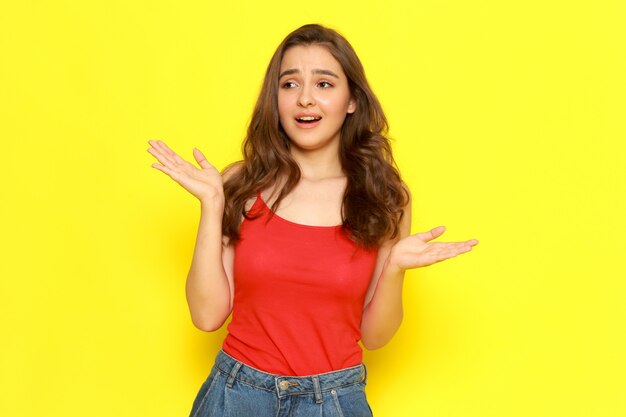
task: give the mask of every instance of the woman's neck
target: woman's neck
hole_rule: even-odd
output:
[[[338,149],[322,149],[314,151],[304,151],[292,148],[291,151],[292,156],[299,166],[301,171],[301,178],[309,180],[318,180],[341,177],[345,176],[339,158]]]

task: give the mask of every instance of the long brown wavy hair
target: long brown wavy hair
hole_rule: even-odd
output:
[[[408,203],[408,192],[402,182],[393,158],[388,138],[388,124],[380,104],[367,82],[363,67],[357,55],[346,39],[334,30],[315,24],[309,24],[301,27],[289,34],[277,48],[268,66],[242,149],[244,159],[229,166],[225,171],[238,166],[224,183],[225,203],[222,233],[233,244],[239,239],[239,228],[242,215],[249,218],[245,210],[245,203],[259,192],[283,180],[271,209],[275,212],[283,198],[290,193],[300,180],[301,174],[299,167],[290,154],[290,141],[279,121],[277,98],[279,86],[279,74],[282,58],[287,50],[295,46],[321,45],[325,47],[341,65],[348,79],[351,96],[356,102],[356,111],[346,116],[341,131],[339,157],[347,182],[342,204],[342,226],[345,233],[356,243],[367,248],[376,247],[386,240],[397,236],[404,206]]]

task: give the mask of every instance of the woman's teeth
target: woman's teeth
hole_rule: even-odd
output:
[[[299,122],[308,123],[320,120],[321,118],[322,117],[318,118],[311,116],[304,116],[306,117],[302,117],[295,119]]]

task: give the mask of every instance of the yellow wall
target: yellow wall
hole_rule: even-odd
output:
[[[225,333],[207,334],[192,327],[184,297],[184,280],[191,257],[199,213],[198,201],[150,165],[154,159],[146,152],[148,139],[164,139],[188,159],[196,145],[220,168],[236,158],[269,56],[283,37],[301,24],[317,21],[340,30],[354,45],[390,120],[397,161],[414,195],[414,232],[446,224],[446,240],[477,238],[482,242],[472,253],[408,274],[405,289],[405,322],[393,342],[364,356],[371,372],[367,392],[376,416],[523,417],[626,416],[626,345],[625,222],[626,7],[624,1],[429,1],[381,2],[359,1],[274,2],[80,1],[3,2],[0,8],[0,245],[0,416],[186,416]]]

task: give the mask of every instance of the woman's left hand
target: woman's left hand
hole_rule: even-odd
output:
[[[470,251],[472,247],[478,244],[478,240],[473,239],[462,242],[428,242],[444,234],[445,226],[439,226],[429,231],[415,234],[400,240],[392,247],[388,260],[389,266],[404,270],[428,266],[433,264],[456,256],[463,253]]]

